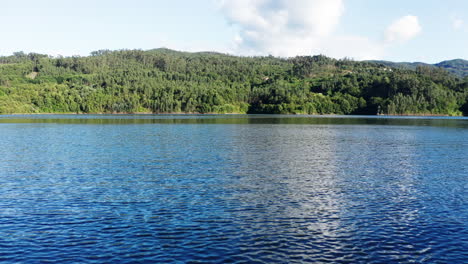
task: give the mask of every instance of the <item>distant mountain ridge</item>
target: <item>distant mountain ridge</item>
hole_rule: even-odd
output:
[[[420,62],[395,62],[379,60],[372,60],[367,62],[377,63],[385,65],[389,67],[395,68],[408,69],[415,70],[419,66],[442,68],[455,75],[461,78],[468,77],[468,61],[461,59],[456,59],[452,60],[448,60],[440,62],[435,64],[431,64]]]
[[[458,76],[463,78],[468,76],[468,62],[467,60],[459,59],[453,59],[455,60],[451,60],[445,61],[435,64],[435,66],[446,69],[448,71],[457,75]]]

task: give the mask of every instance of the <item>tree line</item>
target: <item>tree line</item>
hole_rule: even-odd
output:
[[[288,114],[346,114],[437,115],[468,115],[468,78],[462,79],[440,68],[419,66],[416,70],[392,68],[375,62],[360,62],[347,59],[338,60],[322,56],[302,56],[293,58],[259,57],[241,57],[209,52],[195,53],[179,52],[166,49],[145,50],[96,51],[85,57],[53,57],[42,54],[17,52],[10,56],[0,57],[0,113],[132,113],[141,112],[164,113],[237,113]]]

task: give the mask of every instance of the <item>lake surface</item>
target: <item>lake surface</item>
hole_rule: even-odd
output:
[[[31,116],[0,116],[0,262],[49,263],[79,262],[84,263],[305,263],[468,263],[468,207],[467,203],[468,163],[468,118],[330,117],[296,116],[136,115],[35,115]]]

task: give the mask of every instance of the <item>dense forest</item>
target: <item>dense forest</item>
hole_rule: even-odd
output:
[[[359,62],[346,59],[338,60],[322,56],[306,56],[290,58],[262,57],[240,57],[208,52],[198,53],[179,52],[166,49],[147,50],[129,50],[112,51],[104,50],[93,52],[88,57],[51,57],[43,54],[17,52],[10,56],[0,57],[0,113],[133,113],[140,112],[163,113],[259,113],[304,114],[360,114],[425,115],[468,115],[468,77],[463,78],[438,67],[418,66],[414,69],[392,67],[376,62]]]

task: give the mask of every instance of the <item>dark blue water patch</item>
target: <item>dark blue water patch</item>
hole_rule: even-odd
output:
[[[467,211],[468,132],[465,119],[403,119],[404,123],[369,122],[353,117],[354,121],[328,116],[332,122],[314,123],[313,118],[248,116],[226,117],[170,116],[154,116],[140,117],[145,122],[140,123],[129,117],[80,116],[69,119],[43,117],[18,121],[16,116],[0,120],[0,262],[23,263],[58,262],[109,263],[161,262],[202,263],[316,263],[321,262],[344,263],[464,263],[468,262],[467,245]],[[73,120],[111,120],[107,122],[77,122]],[[173,120],[169,122],[147,122],[147,120]],[[186,121],[199,119],[224,121]]]

